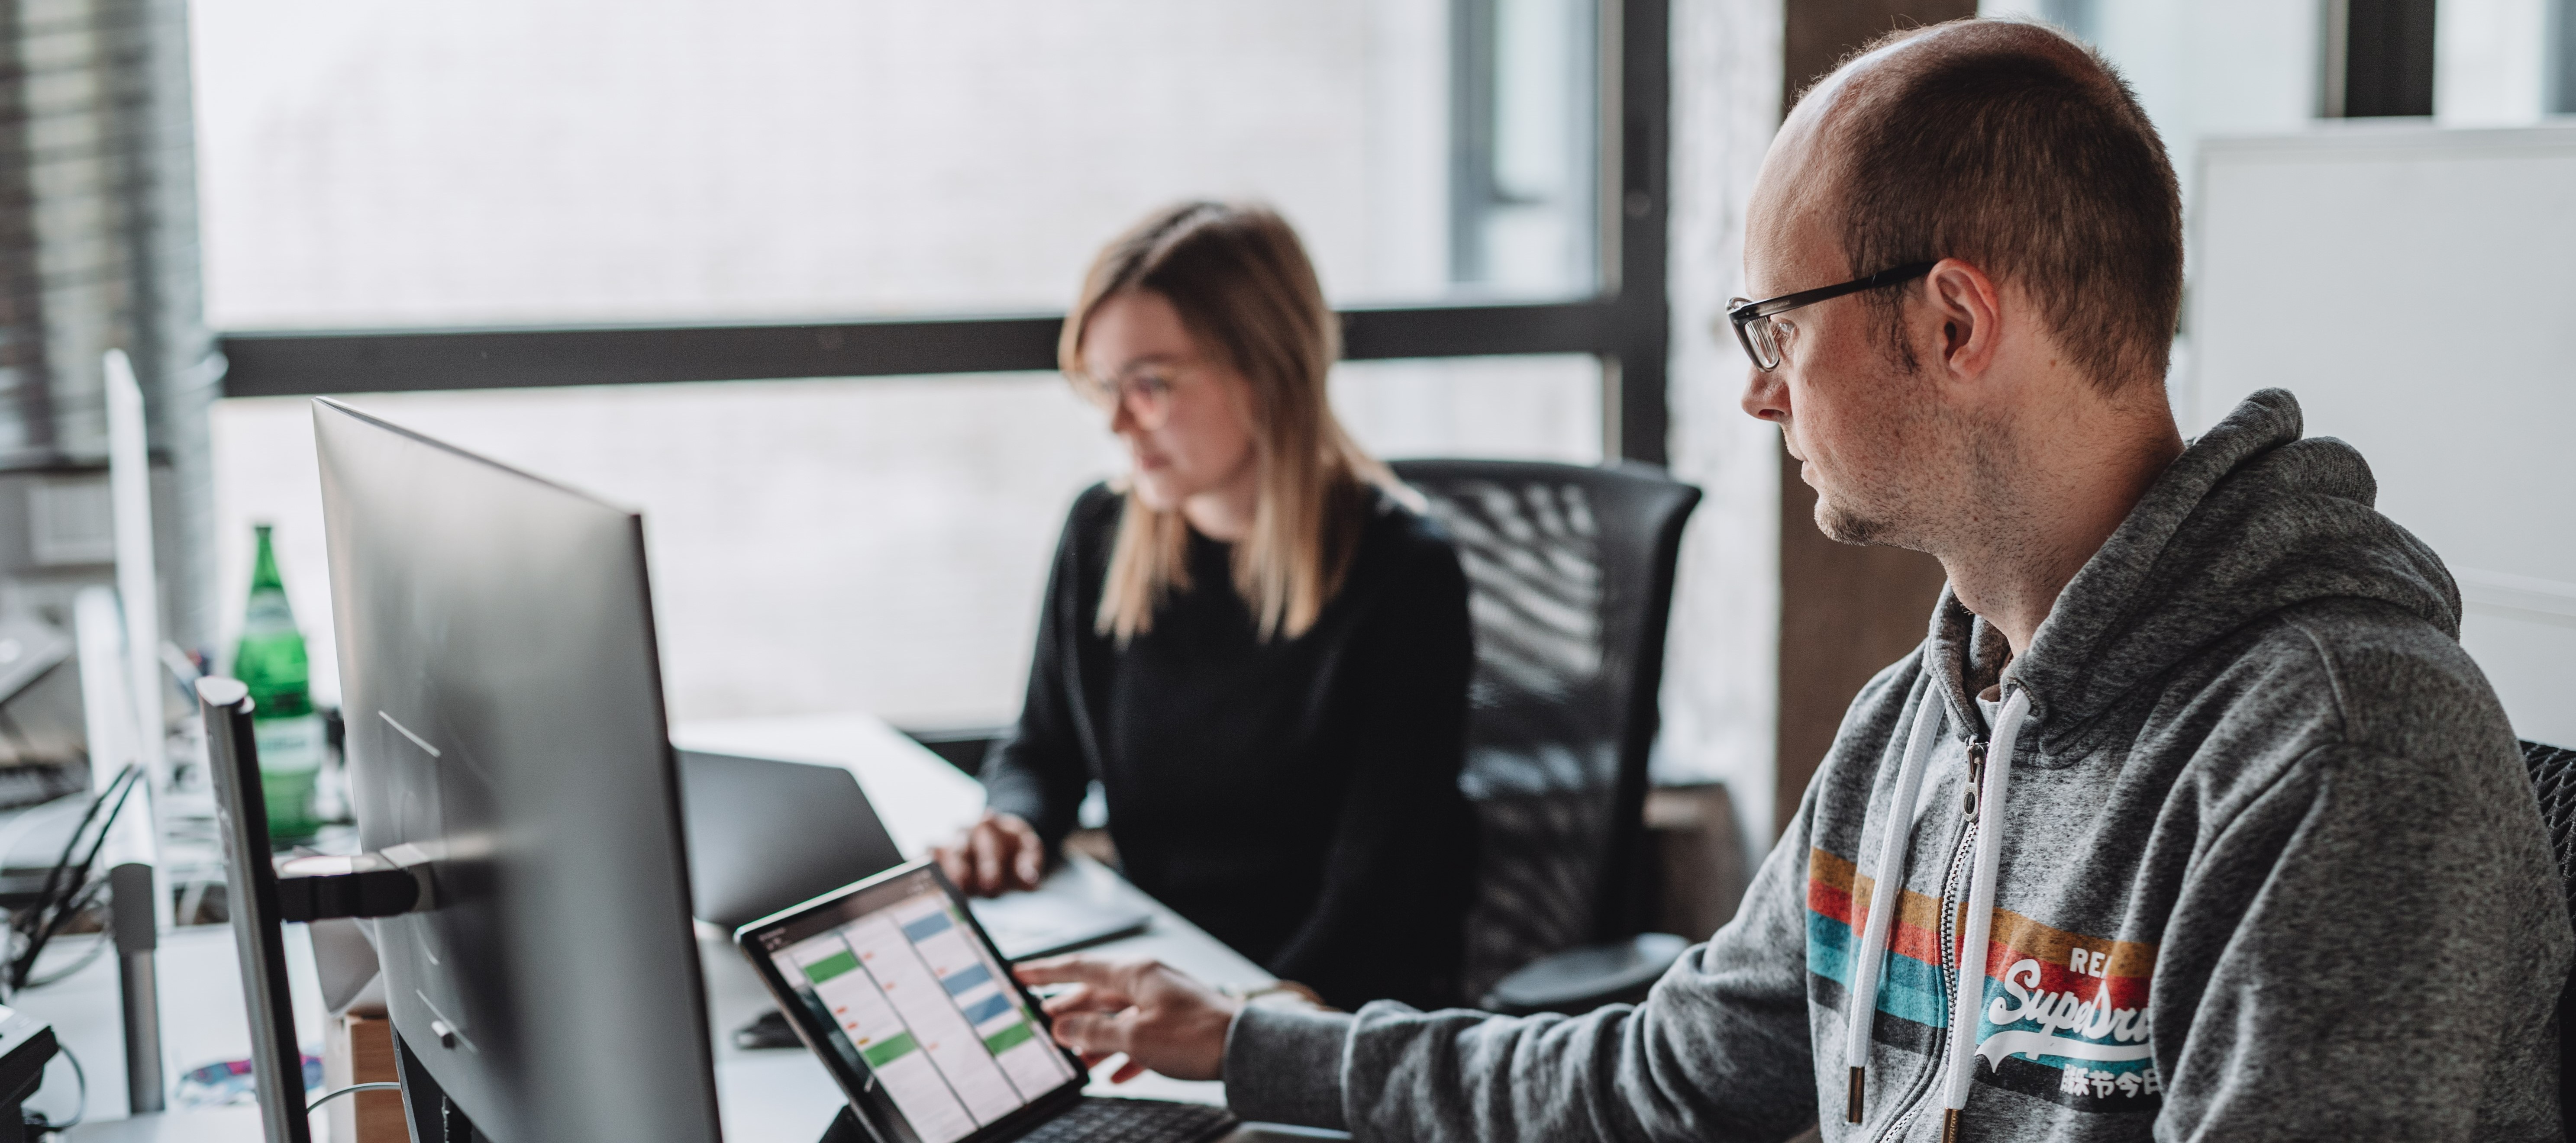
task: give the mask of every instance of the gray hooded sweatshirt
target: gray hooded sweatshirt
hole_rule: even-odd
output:
[[[1362,1140],[1782,1139],[1819,1120],[1826,1141],[1938,1140],[1953,1113],[1962,1140],[2560,1139],[2554,1013],[2576,939],[2513,734],[2487,682],[2458,644],[2459,594],[2430,549],[2374,510],[2375,483],[2358,453],[2333,438],[2304,439],[2296,400],[2274,389],[2254,395],[2177,459],[2068,585],[2022,657],[1945,592],[1924,645],[1866,685],[1736,919],[1670,970],[1642,1005],[1523,1020],[1372,1004],[1352,1016],[1249,1008],[1232,1027],[1224,1070],[1232,1105],[1245,1117],[1351,1130]]]

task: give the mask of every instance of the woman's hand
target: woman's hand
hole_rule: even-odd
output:
[[[988,811],[949,845],[933,847],[932,854],[952,882],[970,896],[991,896],[1013,890],[1036,888],[1043,872],[1044,845],[1032,827],[1017,815]]]
[[[1153,960],[1112,961],[1076,955],[1022,964],[1012,971],[1024,985],[1073,984],[1074,988],[1044,1001],[1057,1042],[1077,1052],[1087,1068],[1122,1052],[1127,1058],[1110,1079],[1121,1084],[1148,1070],[1181,1080],[1220,1080],[1227,1035],[1242,1003]]]

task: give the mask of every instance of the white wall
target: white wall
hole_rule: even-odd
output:
[[[1740,292],[1744,212],[1753,179],[1777,125],[1782,55],[1781,5],[1757,0],[1680,0],[1673,6],[1673,90],[1670,280],[1673,327],[1670,448],[1673,470],[1706,493],[1685,538],[1671,629],[1659,778],[1726,781],[1745,839],[1758,850],[1769,846],[1773,820],[1779,591],[1777,429],[1744,414],[1738,404],[1748,367],[1730,334],[1711,331],[1728,298]]]
[[[2346,438],[2369,459],[2380,486],[2379,508],[2440,552],[2461,586],[2466,607],[2462,641],[2489,675],[2523,737],[2576,745],[2576,465],[2576,278],[2565,269],[2576,255],[2576,127],[2474,131],[2357,123],[2295,136],[2216,143],[2206,152],[2197,238],[2201,257],[2190,319],[2197,347],[2197,402],[2185,416],[2188,433],[2208,426],[2254,388],[2283,385],[2301,397],[2309,434]]]
[[[2546,86],[2548,5],[2559,0],[2443,0],[2436,7],[2435,115],[2445,126],[2504,126],[2532,124],[2542,119]]]

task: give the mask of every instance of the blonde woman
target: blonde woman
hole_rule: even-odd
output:
[[[971,893],[1032,886],[1094,779],[1102,783],[1123,872],[1139,886],[1279,976],[1303,982],[1340,1007],[1386,997],[1424,1005],[1451,1003],[1473,863],[1473,823],[1458,787],[1472,653],[1465,582],[1454,550],[1433,525],[1401,504],[1391,475],[1347,436],[1327,404],[1326,373],[1338,354],[1338,328],[1296,235],[1273,211],[1255,206],[1192,202],[1156,213],[1101,252],[1060,337],[1060,367],[1106,414],[1132,461],[1124,479],[1087,490],[1074,504],[1051,574],[1022,717],[985,767],[988,815],[938,856],[952,878]]]

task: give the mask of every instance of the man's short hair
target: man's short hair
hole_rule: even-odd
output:
[[[2162,381],[2180,313],[2183,261],[2180,190],[2164,146],[2130,88],[2099,53],[2045,26],[2006,20],[1966,20],[1885,35],[1858,54],[1918,39],[1842,87],[1828,130],[1838,136],[1845,247],[1856,275],[1951,256],[1968,262],[2033,297],[2060,348],[2103,391]],[[1871,298],[1885,313],[1900,356],[1912,369],[1913,355],[1895,321],[1905,294],[1879,290]]]

